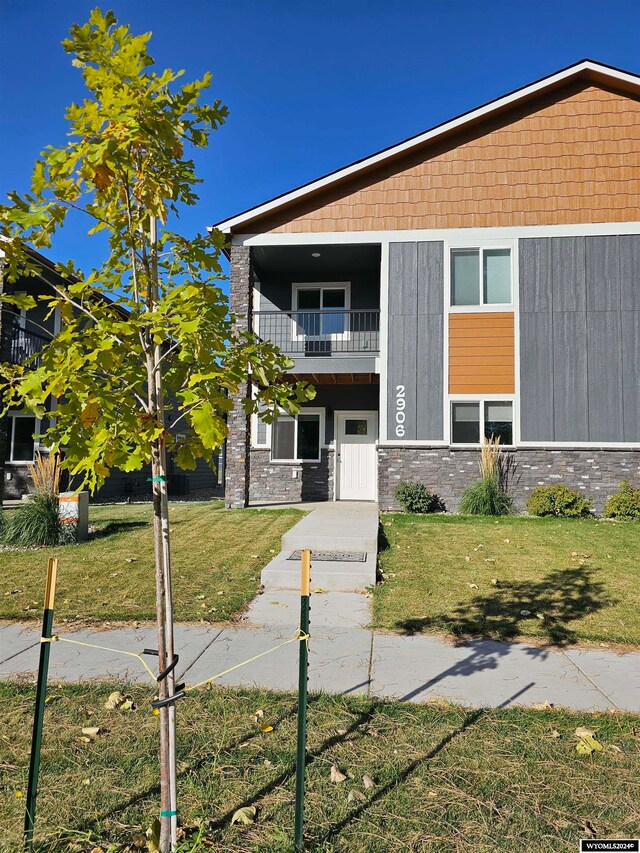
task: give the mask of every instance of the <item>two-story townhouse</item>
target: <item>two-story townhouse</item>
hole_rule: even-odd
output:
[[[37,353],[60,331],[60,317],[58,311],[50,312],[45,301],[38,301],[41,296],[53,295],[53,285],[67,283],[50,260],[31,248],[29,254],[39,267],[38,275],[21,277],[17,282],[0,281],[6,293],[28,293],[36,298],[38,304],[27,311],[18,309],[8,304],[0,305],[0,360],[16,364],[37,362]],[[39,437],[48,428],[48,417],[38,421],[32,414],[21,411],[12,411],[0,420],[0,475],[5,499],[16,499],[28,493],[31,487],[29,468],[38,452],[47,452]],[[180,469],[168,453],[169,480],[168,485],[170,497],[191,498],[210,497],[221,494],[222,488],[216,468],[218,460],[214,458],[212,467],[200,459],[194,472]],[[151,497],[150,465],[138,471],[128,472],[113,470],[103,487],[96,493],[95,498],[101,501]],[[51,417],[55,417],[56,400],[51,398],[48,408]]]
[[[394,146],[217,224],[229,237],[232,309],[258,334],[276,341],[294,360],[293,375],[313,382],[318,395],[296,418],[282,416],[273,426],[245,417],[238,399],[229,423],[226,495],[230,507],[265,501],[378,499],[382,508],[395,507],[394,488],[402,480],[423,482],[454,510],[465,487],[478,477],[479,447],[486,436],[499,435],[510,465],[510,489],[521,506],[533,487],[562,481],[592,497],[598,510],[623,478],[638,482],[640,471],[640,215],[640,77],[587,59]]]

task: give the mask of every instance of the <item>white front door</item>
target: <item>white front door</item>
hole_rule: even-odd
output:
[[[378,412],[364,411],[366,412],[336,412],[336,445],[337,479],[336,497],[340,500],[351,500],[374,501],[377,496],[377,456],[376,449]]]

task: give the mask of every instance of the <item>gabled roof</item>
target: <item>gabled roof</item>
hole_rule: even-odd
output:
[[[313,194],[400,157],[423,145],[440,139],[452,133],[457,132],[551,90],[580,80],[608,86],[640,96],[640,76],[589,59],[586,59],[514,91],[392,146],[276,197],[264,203],[248,209],[211,227],[227,233],[240,230],[241,226],[248,226],[260,217],[277,212],[289,205]]]

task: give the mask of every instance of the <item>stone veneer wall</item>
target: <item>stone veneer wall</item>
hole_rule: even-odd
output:
[[[629,450],[571,449],[518,449],[504,452],[508,460],[509,476],[509,490],[519,508],[524,510],[529,493],[538,486],[563,483],[592,498],[596,512],[602,512],[607,497],[617,491],[621,480],[628,479],[636,486],[640,484],[640,451]],[[394,489],[400,481],[421,482],[444,501],[447,510],[455,511],[465,488],[479,478],[479,450],[427,447],[423,448],[386,446],[378,448],[378,476],[380,510],[398,509],[399,505],[393,496]]]
[[[333,450],[325,449],[321,450],[321,461],[317,463],[303,463],[271,462],[269,449],[251,449],[250,454],[250,503],[317,501],[333,500],[334,455]],[[296,471],[298,476],[293,478]]]
[[[241,382],[237,395],[233,397],[234,407],[227,417],[228,434],[226,446],[225,487],[225,503],[228,508],[241,508],[247,506],[249,486],[249,465],[250,431],[249,421],[242,406],[242,400],[247,398],[250,392],[249,381]],[[230,263],[230,308],[232,313],[237,315],[236,328],[246,330],[250,328],[250,313],[252,300],[251,261],[251,251],[249,247],[232,245]]]

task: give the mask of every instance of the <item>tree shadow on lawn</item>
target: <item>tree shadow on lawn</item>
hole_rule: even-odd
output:
[[[123,533],[142,527],[148,527],[152,524],[152,520],[112,520],[91,529],[89,536],[89,541],[94,541],[118,534]]]
[[[599,568],[581,566],[552,570],[536,581],[525,580],[499,583],[491,593],[477,595],[469,603],[460,603],[450,611],[422,618],[405,619],[397,622],[395,627],[410,635],[430,630],[448,631],[463,641],[473,638],[507,640],[533,633],[522,624],[533,619],[539,623],[539,632],[547,636],[554,645],[565,646],[575,643],[579,637],[570,624],[618,602],[608,594],[604,583],[594,578]]]

